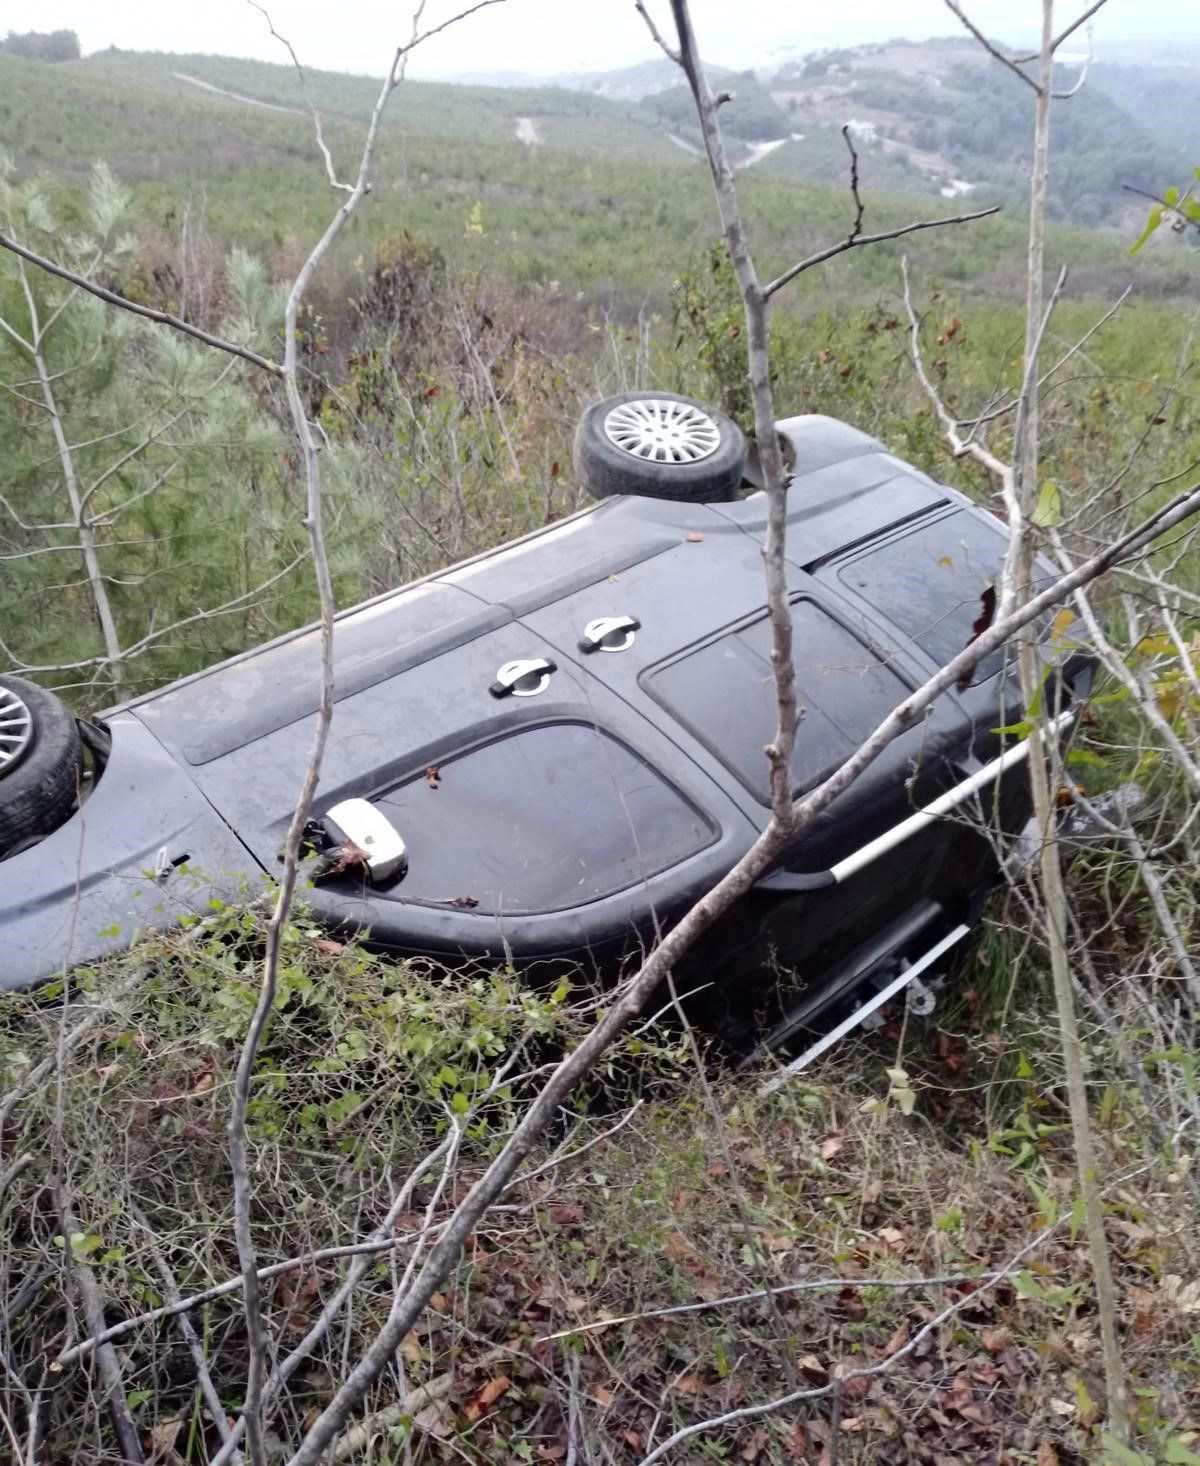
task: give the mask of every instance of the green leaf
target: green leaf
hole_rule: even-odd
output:
[[[1070,764],[1079,764],[1101,768],[1107,768],[1105,759],[1092,751],[1081,749],[1073,749],[1066,755],[1066,762]]]
[[[1165,1453],[1165,1461],[1171,1466],[1200,1466],[1200,1455],[1190,1449],[1178,1438],[1173,1438],[1167,1445]]]
[[[1177,202],[1179,198],[1179,191],[1177,187],[1171,186],[1164,192],[1164,205],[1169,206],[1174,206]]]
[[[1037,1301],[1043,1301],[1046,1297],[1045,1291],[1028,1270],[1023,1270],[1014,1277],[1014,1286],[1017,1292],[1023,1297]]]
[[[1074,1246],[1083,1227],[1085,1219],[1084,1201],[1082,1195],[1077,1195],[1074,1199],[1072,1206],[1070,1230],[1070,1243]]]
[[[1061,496],[1054,480],[1047,480],[1042,484],[1037,504],[1032,517],[1034,525],[1044,528],[1057,526],[1061,519]]]
[[[1121,1443],[1107,1433],[1103,1438],[1105,1466],[1154,1466],[1153,1458]]]
[[[1139,237],[1129,251],[1130,254],[1136,253],[1143,246],[1146,241],[1158,228],[1162,221],[1164,210],[1162,205],[1156,204],[1149,212],[1148,222]]]

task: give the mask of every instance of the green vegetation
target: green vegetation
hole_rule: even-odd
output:
[[[76,61],[80,59],[80,48],[78,38],[74,31],[64,29],[46,33],[34,32],[18,33],[10,30],[0,42],[0,54],[8,54],[45,62]]]
[[[397,1411],[394,1374],[368,1396],[358,1459],[395,1466],[407,1457],[475,1463],[560,1461],[571,1438],[632,1464],[675,1427],[780,1394],[788,1378],[819,1392],[840,1371],[872,1370],[915,1343],[887,1372],[845,1382],[839,1459],[853,1466],[904,1460],[986,1460],[1000,1435],[1015,1459],[1099,1460],[1096,1317],[1085,1305],[1089,1260],[1079,1244],[1055,1061],[1035,1047],[996,1049],[997,1010],[982,1004],[929,1046],[904,1049],[916,1112],[907,1119],[887,1088],[903,1038],[893,1027],[766,1100],[730,1078],[706,1083],[689,1065],[677,1032],[652,1027],[617,1050],[607,1074],[563,1111],[559,1132],[533,1153],[500,1209],[480,1227],[396,1360],[412,1407]],[[135,1321],[117,1343],[138,1439],[182,1466],[206,1463],[220,1444],[177,1319],[143,1315],[236,1277],[224,1137],[238,1047],[254,999],[262,931],[253,914],[218,912],[188,931],[86,975],[67,1019],[41,1001],[9,1000],[0,1014],[0,1091],[18,1096],[4,1120],[8,1153],[30,1155],[0,1204],[0,1287],[6,1300],[6,1375],[33,1378],[81,1333],[71,1279],[86,1268],[112,1322]],[[252,1223],[261,1266],[281,1269],[262,1284],[269,1325],[284,1359],[319,1319],[353,1261],[311,1251],[385,1233],[352,1299],[269,1408],[274,1434],[290,1443],[375,1334],[419,1232],[439,1227],[518,1117],[538,1065],[585,1029],[589,1014],[562,990],[535,995],[503,974],[449,975],[420,963],[390,963],[325,938],[300,912],[285,932],[282,982],[248,1121],[262,1195]],[[1181,1191],[1137,1163],[1139,1115],[1110,1087],[1097,1140],[1106,1171],[1133,1174],[1109,1193],[1116,1264],[1130,1313],[1126,1355],[1148,1462],[1185,1462],[1196,1441],[1193,1239]],[[680,1453],[683,1460],[814,1461],[837,1433],[826,1398],[704,1433]],[[111,1457],[113,1430],[87,1359],[52,1366],[40,1416],[48,1459]],[[245,1389],[246,1336],[239,1292],[227,1291],[188,1312],[222,1410],[236,1411]],[[1049,1229],[1038,1250],[995,1286],[982,1279]],[[453,1166],[425,1159],[458,1123],[464,1130]],[[833,1278],[837,1285],[721,1303],[759,1289]],[[1037,1033],[1036,1007],[1010,1012],[1015,1032]],[[62,1043],[69,1034],[61,1076],[36,1067]],[[397,1210],[393,1190],[414,1166],[418,1186]],[[924,1327],[947,1306],[956,1311],[921,1341]],[[55,1193],[42,1180],[51,1165],[64,1180]],[[1105,1036],[1089,1035],[1103,1064]]]
[[[480,205],[489,266],[520,285],[562,281],[626,312],[634,300],[665,304],[666,282],[713,234],[711,188],[699,162],[669,143],[644,109],[577,92],[493,89],[406,82],[385,125],[374,196],[345,241],[347,257],[404,229],[421,234],[455,263],[478,258],[477,238],[466,230],[474,206]],[[293,267],[301,243],[317,236],[327,216],[329,192],[293,69],[207,57],[104,55],[55,67],[51,90],[38,63],[0,56],[0,135],[23,140],[14,157],[20,177],[42,174],[78,185],[100,157],[132,188],[147,223],[166,240],[176,236],[185,211],[200,212],[211,235],[263,255],[275,275]],[[790,144],[741,179],[764,268],[782,266],[846,231],[850,222],[845,147],[833,131],[816,165],[834,189],[787,181],[792,147],[803,160],[810,143]],[[987,295],[1009,291],[1023,257],[1023,227],[1016,211],[965,232],[915,236],[906,244],[915,269]],[[955,213],[957,203],[894,197],[880,189],[929,188],[913,169],[871,149],[860,168],[872,229],[895,227],[911,217]],[[321,109],[335,161],[348,170],[375,87],[370,79],[309,74],[309,95]],[[1130,277],[1123,238],[1067,228],[1055,237],[1054,252],[1086,275],[1089,292],[1117,293]],[[800,285],[793,299],[852,299],[895,280],[896,249],[883,249],[840,262],[825,272],[818,289]],[[1139,289],[1168,296],[1189,288],[1194,277],[1184,261],[1162,256],[1139,269]],[[273,112],[200,90],[174,77],[176,71],[299,111]],[[546,143],[528,148],[516,140],[516,120],[533,115]]]

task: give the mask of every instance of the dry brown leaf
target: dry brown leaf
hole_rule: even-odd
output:
[[[181,1432],[184,1423],[181,1417],[176,1416],[156,1423],[147,1432],[147,1445],[153,1454],[172,1452],[176,1441]]]
[[[738,1454],[740,1460],[752,1463],[758,1460],[769,1439],[766,1431],[760,1427],[755,1429],[741,1449]]]
[[[863,1399],[870,1388],[871,1380],[859,1374],[859,1366],[843,1362],[838,1364],[834,1371],[834,1375],[841,1383],[841,1392],[844,1398],[851,1400]],[[847,1425],[843,1420],[843,1430]]]
[[[1162,1279],[1161,1287],[1164,1298],[1182,1313],[1193,1313],[1200,1312],[1200,1279],[1195,1279],[1185,1283],[1181,1276],[1173,1274],[1165,1274]]]
[[[547,1214],[552,1221],[560,1225],[568,1225],[577,1223],[583,1220],[585,1215],[584,1205],[577,1203],[551,1205],[547,1210]]]
[[[851,1321],[860,1322],[866,1318],[867,1310],[857,1289],[851,1286],[846,1286],[837,1293],[837,1303],[841,1309]]]
[[[819,1150],[821,1158],[827,1161],[833,1159],[843,1151],[846,1143],[844,1137],[840,1135],[831,1135],[822,1141]]]
[[[641,1436],[637,1431],[630,1429],[626,1429],[622,1434],[622,1438],[631,1448],[634,1451],[640,1455],[643,1448],[643,1440]]]
[[[1125,1290],[1132,1310],[1132,1329],[1134,1333],[1145,1334],[1153,1331],[1157,1320],[1158,1299],[1156,1294],[1146,1289],[1130,1286]]]
[[[696,1251],[680,1231],[673,1230],[666,1235],[663,1246],[663,1250],[669,1260],[695,1267],[699,1260]]]
[[[1036,1466],[1059,1466],[1059,1458],[1053,1445],[1048,1440],[1041,1440],[1038,1445],[1036,1455]]]
[[[980,1426],[988,1426],[994,1423],[995,1415],[993,1407],[987,1401],[963,1405],[957,1412],[964,1418]]]
[[[476,1393],[471,1402],[481,1412],[489,1408],[510,1388],[511,1380],[505,1375],[500,1375],[487,1381]]]
[[[603,1385],[598,1384],[592,1389],[593,1397],[597,1402],[606,1408],[612,1404],[615,1399],[614,1393]]]
[[[799,1461],[804,1462],[809,1459],[809,1440],[808,1433],[804,1424],[800,1422],[796,1422],[790,1431],[783,1437],[782,1444],[785,1451]]]
[[[704,1388],[703,1382],[696,1376],[691,1374],[683,1374],[675,1381],[674,1388],[677,1393],[690,1394],[694,1395],[702,1393]]]
[[[797,1366],[806,1379],[819,1384],[824,1384],[829,1379],[829,1370],[815,1354],[809,1353],[800,1357],[797,1362]]]
[[[399,1348],[402,1355],[408,1363],[415,1364],[421,1362],[422,1354],[420,1342],[415,1332],[410,1330],[401,1341]]]
[[[453,1432],[453,1417],[449,1406],[444,1402],[435,1401],[426,1406],[413,1417],[413,1423],[420,1430],[431,1434],[440,1439],[447,1439]]]
[[[324,954],[335,956],[341,955],[344,950],[344,944],[329,938],[315,938],[312,945],[315,950]]]
[[[1002,1325],[988,1325],[980,1329],[980,1337],[984,1347],[989,1353],[998,1353],[1004,1350],[1011,1342],[1012,1336],[1011,1329]]]
[[[902,1321],[884,1347],[882,1357],[889,1358],[909,1342],[910,1335],[907,1323]]]

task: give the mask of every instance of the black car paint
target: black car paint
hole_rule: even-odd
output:
[[[391,887],[371,888],[350,872],[306,893],[315,918],[398,952],[509,961],[530,969],[566,958],[606,964],[670,922],[732,866],[768,821],[762,748],[775,726],[763,606],[764,495],[700,505],[629,496],[606,500],[559,524],[341,614],[335,637],[336,707],[314,813],[354,795],[381,801],[410,846],[409,874]],[[253,892],[274,871],[308,756],[319,693],[318,632],[308,627],[107,713],[112,758],[80,811],[46,840],[0,864],[0,985],[16,989],[130,943],[139,931]],[[903,694],[935,671],[947,646],[964,644],[1005,541],[993,518],[893,456],[874,440],[835,420],[810,415],[779,424],[795,460],[789,496],[788,582],[797,616],[796,669],[806,716],[797,745],[796,790],[812,787]],[[995,869],[986,842],[957,821],[942,821],[836,891],[753,893],[705,947],[696,980],[743,992],[775,961],[817,977],[926,898],[946,913],[971,901]],[[1015,677],[996,665],[963,692],[944,697],[808,829],[785,865],[817,872],[874,837],[1000,750],[995,729],[1016,717]],[[557,667],[540,697],[496,699],[489,690],[502,663],[542,656]],[[581,629],[594,617],[624,613],[641,622],[632,647],[618,654],[580,650]],[[1002,784],[1002,816],[1011,828],[1026,813],[1020,773]],[[652,817],[645,844],[616,849],[621,820],[637,831],[639,809]],[[608,790],[613,797],[587,826],[554,827],[556,816],[581,822]],[[974,545],[994,541],[995,553],[983,564]]]

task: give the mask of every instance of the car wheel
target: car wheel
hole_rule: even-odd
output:
[[[35,684],[15,676],[0,676],[0,859],[53,831],[66,819],[76,804],[82,770],[82,744],[74,717],[58,697]]]
[[[742,480],[747,446],[740,428],[726,416],[687,398],[660,392],[629,392],[603,400],[586,410],[576,430],[573,459],[577,477],[596,499],[623,494],[697,503],[727,501],[735,497]]]

